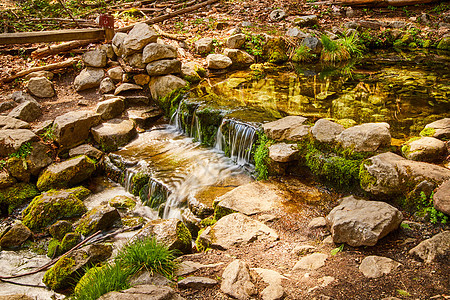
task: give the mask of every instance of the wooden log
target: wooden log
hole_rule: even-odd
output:
[[[105,37],[105,33],[104,29],[100,29],[79,29],[59,30],[36,32],[31,32],[9,33],[0,34],[0,44],[19,44],[32,43],[53,42],[66,41],[81,40],[102,39]]]
[[[327,3],[330,4],[336,5],[357,6],[363,6],[376,7],[399,6],[406,6],[420,4],[424,4],[442,1],[440,0],[342,0],[338,1],[335,1]],[[317,4],[315,3],[308,3],[311,5]]]
[[[31,53],[31,58],[36,59],[42,58],[47,56],[69,51],[73,49],[77,48],[93,43],[100,41],[100,39],[93,39],[91,40],[77,41],[73,41],[51,46],[50,47],[40,48],[36,50]]]
[[[186,40],[186,37],[181,35],[176,35],[168,33],[162,30],[158,25],[154,24],[153,27],[158,33],[161,36],[165,37],[169,39],[180,41],[182,41]]]

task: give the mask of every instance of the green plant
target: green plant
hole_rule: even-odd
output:
[[[53,126],[49,126],[45,128],[43,133],[41,134],[40,135],[44,141],[45,142],[50,142],[55,141],[56,137]]]
[[[336,62],[344,60],[348,60],[350,58],[350,54],[347,49],[342,47],[342,46],[339,42],[331,40],[328,36],[322,34],[321,39],[323,46],[323,48],[321,54],[321,60],[325,61],[326,62]]]
[[[394,11],[398,8],[397,7],[389,5],[387,8],[393,11]]]
[[[439,222],[445,225],[448,221],[448,216],[441,212],[436,210],[433,205],[433,199],[434,193],[431,193],[430,197],[427,197],[425,193],[421,190],[419,198],[417,202],[417,208],[421,214],[428,215],[429,218],[431,223],[435,224]]]
[[[405,290],[401,289],[397,289],[397,293],[402,296],[409,297],[411,296],[411,294]]]
[[[340,246],[331,250],[330,254],[334,256],[335,255],[339,253],[340,252],[342,252],[344,248],[344,244],[341,244]]]
[[[311,54],[311,49],[304,45],[300,45],[300,47],[295,50],[292,59],[293,62],[308,62],[312,61],[315,57],[315,56],[312,52]]]
[[[30,155],[33,149],[33,148],[30,142],[29,142],[22,144],[20,148],[15,152],[9,155],[10,158],[14,157],[17,158],[25,159],[28,155]]]
[[[257,145],[254,151],[255,169],[258,175],[257,179],[260,180],[264,180],[268,178],[268,165],[269,149],[268,149],[271,144],[272,143],[264,133],[259,133],[258,131],[258,138]]]
[[[259,57],[262,55],[263,51],[263,44],[265,39],[263,35],[257,35],[247,34],[246,37],[246,42],[244,46],[246,51],[251,54],[255,56]]]

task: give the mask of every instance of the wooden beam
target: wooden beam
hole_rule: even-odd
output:
[[[95,29],[80,29],[58,30],[49,31],[33,32],[8,33],[0,34],[0,44],[15,44],[38,43],[53,42],[68,41],[79,40],[102,39],[105,37],[105,30],[97,28]]]

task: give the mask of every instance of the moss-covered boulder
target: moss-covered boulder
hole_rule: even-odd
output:
[[[263,58],[267,61],[271,63],[279,64],[287,61],[288,57],[286,53],[287,46],[285,40],[281,37],[273,37],[267,36],[266,41],[263,46]]]
[[[437,49],[442,50],[450,50],[450,36],[445,36],[447,37],[442,38],[437,47]]]
[[[3,214],[11,213],[13,210],[28,200],[33,198],[38,195],[39,195],[39,191],[37,189],[35,185],[28,183],[17,183],[11,186],[0,190],[0,212]]]
[[[71,232],[70,232],[65,235],[61,241],[60,241],[56,239],[52,239],[49,244],[47,252],[47,256],[51,258],[59,256],[65,253],[71,249],[78,244],[81,240],[81,236],[79,233]]]
[[[72,223],[68,221],[64,220],[61,220],[51,225],[48,229],[49,232],[52,237],[58,240],[62,240],[66,234],[72,231]]]
[[[49,166],[39,177],[37,182],[37,186],[40,191],[46,191],[50,189],[68,188],[77,184],[89,178],[96,168],[96,164],[95,161],[84,155],[58,163],[55,163]]]
[[[31,174],[28,170],[26,161],[24,159],[16,157],[12,157],[7,160],[6,167],[8,171],[12,176],[20,181],[25,182],[29,182]]]
[[[114,223],[120,220],[120,216],[116,208],[114,208],[108,205],[102,205],[94,208],[88,212],[77,222],[77,226],[75,231],[82,234],[82,235],[87,236],[99,230],[107,230],[111,228]]]
[[[405,158],[418,161],[424,161],[429,162],[438,161],[444,158],[447,153],[447,149],[445,143],[438,139],[431,137],[423,137],[419,138],[413,138],[406,142],[401,148],[402,154]]]
[[[123,195],[119,195],[117,196],[116,196],[109,201],[109,205],[112,207],[120,209],[131,209],[135,207],[136,205],[136,201],[133,199],[127,196]]]
[[[60,191],[52,190],[46,192],[39,196],[35,197],[25,210],[23,212],[23,223],[34,231],[39,231],[54,223],[58,220],[80,216],[87,211],[86,207],[80,199],[84,197],[88,190],[84,188],[73,188],[75,189],[61,190]]]
[[[29,228],[24,225],[20,223],[15,225],[0,238],[0,247],[3,248],[15,249],[20,247],[26,240],[32,236],[32,233]]]
[[[5,170],[1,170],[3,171],[0,171],[0,190],[11,186],[17,182],[14,177],[12,177],[10,173]]]

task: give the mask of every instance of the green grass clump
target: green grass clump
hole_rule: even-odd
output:
[[[309,62],[313,60],[314,60],[315,56],[307,46],[303,45],[300,46],[300,47],[295,50],[292,59],[293,62]]]
[[[335,41],[331,40],[328,36],[324,35],[321,36],[321,40],[323,47],[321,54],[321,60],[327,62],[336,62],[349,60],[352,57],[357,57],[362,55],[363,48],[355,37],[355,33],[351,35]]]
[[[419,199],[416,199],[418,212],[419,212],[419,215],[424,215],[428,217],[431,223],[435,224],[437,223],[446,224],[448,221],[448,216],[441,212],[436,210],[433,205],[433,201],[434,191],[428,198],[425,193],[426,192],[421,191],[420,194]]]
[[[254,151],[255,169],[258,175],[257,179],[260,180],[264,180],[268,178],[268,165],[269,149],[268,149],[271,143],[271,142],[265,134],[262,134],[258,133],[258,137],[257,146]]]

